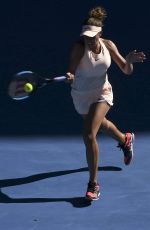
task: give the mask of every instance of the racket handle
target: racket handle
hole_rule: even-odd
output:
[[[66,76],[58,76],[60,77],[55,77],[54,76],[53,81],[58,82],[66,80]]]
[[[57,76],[59,77],[50,78],[52,79],[48,78],[46,78],[42,79],[41,77],[41,83],[39,80],[38,84],[38,88],[44,87],[45,86],[53,82],[60,82],[65,80],[66,78],[66,76]]]

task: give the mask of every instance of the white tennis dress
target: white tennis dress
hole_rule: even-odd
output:
[[[107,70],[109,67],[111,63],[111,58],[108,50],[102,40],[100,38],[100,43],[102,48],[100,53],[93,56],[92,50],[91,52],[86,44],[85,46],[85,50],[84,55],[81,60],[76,70],[75,74],[75,78],[72,84],[71,85],[72,89],[71,90],[71,94],[76,111],[80,114],[88,114],[89,109],[91,105],[92,104],[98,102],[106,101],[109,105],[113,106],[113,94],[111,85],[108,80]]]

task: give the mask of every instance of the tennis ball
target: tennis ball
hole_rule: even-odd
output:
[[[24,86],[24,91],[28,93],[32,92],[33,90],[33,85],[30,83],[26,83]]]

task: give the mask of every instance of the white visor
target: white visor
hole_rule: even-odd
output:
[[[80,36],[84,36],[83,35],[90,37],[93,37],[98,33],[102,31],[102,27],[88,25],[84,25],[82,28],[82,32],[81,32]]]

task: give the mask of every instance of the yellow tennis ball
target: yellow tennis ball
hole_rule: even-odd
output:
[[[33,90],[33,85],[30,83],[26,83],[24,86],[24,91],[28,93],[32,92]]]

